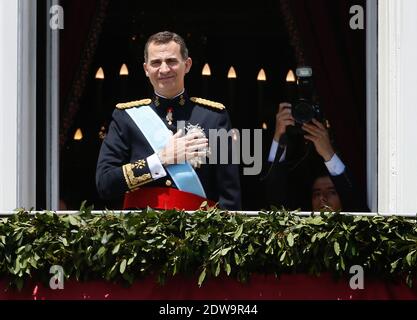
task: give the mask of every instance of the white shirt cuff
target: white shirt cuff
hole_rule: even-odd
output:
[[[335,154],[334,154],[332,158],[329,161],[325,162],[325,164],[331,176],[335,176],[339,175],[343,173],[345,169],[345,166],[339,157]]]
[[[156,153],[147,158],[147,162],[152,178],[155,180],[166,176],[167,174],[165,170],[162,165],[160,160]]]
[[[268,160],[270,162],[274,162],[275,157],[277,152],[278,146],[279,148],[279,143],[274,140],[273,139],[271,146],[269,155]],[[285,160],[286,152],[286,146],[284,150],[284,151],[279,160],[279,162],[283,162]]]

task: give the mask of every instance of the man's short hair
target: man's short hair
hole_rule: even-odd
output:
[[[312,168],[310,176],[310,183],[309,181],[310,186],[310,190],[312,190],[312,188],[317,179],[325,177],[331,177],[329,172],[327,168],[324,163],[318,163]]]
[[[173,41],[180,45],[180,52],[183,59],[186,60],[188,57],[188,50],[185,42],[183,38],[179,35],[173,32],[167,31],[164,31],[151,35],[145,45],[144,52],[144,58],[146,63],[148,60],[148,48],[151,43],[160,44],[166,44],[172,41]]]

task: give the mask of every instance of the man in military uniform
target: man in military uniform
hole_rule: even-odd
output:
[[[159,209],[170,209],[174,208],[190,210],[198,209],[202,202],[206,201],[210,204],[217,203],[220,208],[232,210],[239,210],[241,206],[239,171],[238,164],[210,164],[205,161],[208,154],[208,143],[209,129],[220,129],[231,130],[229,115],[222,104],[199,98],[189,97],[184,88],[184,78],[191,68],[192,62],[184,41],[179,35],[166,31],[152,35],[146,43],[144,53],[145,57],[144,70],[152,85],[155,93],[153,98],[118,104],[113,114],[113,119],[101,148],[97,164],[96,181],[98,192],[103,199],[111,199],[124,195],[124,208],[144,208],[148,206]],[[226,152],[231,153],[230,144]]]

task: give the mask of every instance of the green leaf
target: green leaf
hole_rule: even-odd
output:
[[[18,232],[15,236],[15,240],[18,241],[22,238],[23,234],[23,232]]]
[[[113,254],[119,253],[118,252],[120,248],[120,243],[119,243],[113,248],[112,253]]]
[[[68,217],[69,223],[74,226],[79,226],[79,221],[73,216],[75,215],[69,214]]]
[[[199,276],[198,283],[198,284],[200,288],[206,276],[206,268],[204,268],[202,272],[201,272]]]
[[[391,274],[397,267],[398,263],[400,260],[401,259],[397,259],[397,260],[391,263],[391,272],[390,270]]]
[[[98,251],[97,253],[97,257],[98,256],[100,257],[104,255],[106,251],[106,247],[102,246],[101,246]]]
[[[110,275],[115,272],[116,268],[118,264],[118,262],[116,262],[112,267],[108,273],[108,275]]]
[[[227,275],[230,275],[231,271],[231,267],[229,263],[227,261],[225,267]]]
[[[280,258],[280,262],[284,261],[286,255],[286,251],[285,251],[281,254]]]
[[[236,241],[241,235],[243,231],[243,224],[241,224],[236,231],[234,235],[234,240]]]
[[[224,256],[233,248],[229,247],[228,248],[222,249],[221,252],[221,256]]]
[[[275,233],[272,233],[269,238],[265,244],[268,246],[270,245],[270,244],[276,237]]]
[[[37,267],[37,263],[35,259],[29,259],[29,263],[32,267],[36,269]]]
[[[239,255],[235,252],[234,255],[236,265],[240,265],[241,259]]]
[[[411,289],[413,285],[413,276],[410,274],[408,274],[406,278],[406,283]]]
[[[327,232],[319,232],[317,235],[317,237],[319,240],[327,236]]]
[[[356,251],[356,247],[357,246],[353,245],[352,244],[351,251],[352,256],[356,256],[357,250]]]
[[[334,243],[334,252],[335,252],[338,257],[340,253],[340,246],[338,242],[336,240]]]
[[[21,266],[20,261],[20,256],[18,256],[15,262],[15,267],[13,271],[14,274],[18,274],[20,270]]]
[[[322,225],[326,223],[324,222],[322,217],[320,216],[316,216],[310,220],[309,223],[309,224],[316,225]]]
[[[132,262],[133,264],[133,262],[135,258],[136,257],[133,257],[129,258],[129,259],[127,263],[127,265],[131,265]],[[146,263],[146,260],[143,262]]]
[[[108,235],[106,230],[103,236],[102,235],[101,243],[105,245],[109,240],[111,238],[112,234],[110,234]]]
[[[220,273],[220,266],[221,268],[220,260],[217,264],[215,272],[215,276],[217,277]]]
[[[122,275],[125,271],[127,263],[127,260],[125,259],[123,259],[120,265],[119,270]]]
[[[416,250],[412,250],[414,251],[409,252],[406,257],[406,260],[409,266],[412,266],[412,258],[413,254],[417,251]]]
[[[174,277],[177,273],[177,263],[174,263],[174,266],[172,274]]]
[[[289,233],[287,236],[287,241],[289,246],[292,247],[293,247],[294,243],[294,237],[292,233]]]
[[[23,251],[24,251],[26,246],[21,246],[21,248],[20,246],[16,252],[18,254],[19,254]]]
[[[212,253],[209,259],[209,260],[213,260],[218,257],[221,253],[221,248],[217,249],[213,252]]]
[[[345,270],[345,265],[344,261],[343,256],[340,256],[340,263],[342,270]]]
[[[254,254],[254,249],[252,245],[253,244],[249,244],[248,249],[248,254],[251,255],[252,255],[253,252]]]
[[[211,235],[207,234],[201,234],[200,237],[201,241],[206,242],[204,243],[208,243],[209,239],[209,236]]]

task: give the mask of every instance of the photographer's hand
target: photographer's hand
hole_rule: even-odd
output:
[[[304,138],[310,141],[314,144],[316,150],[323,158],[325,162],[329,161],[335,153],[330,141],[329,135],[327,130],[322,123],[313,118],[313,124],[309,123],[305,123],[301,128],[309,134],[304,135]]]
[[[283,102],[279,104],[279,110],[276,116],[274,139],[278,143],[283,134],[285,134],[287,126],[291,125],[293,126],[295,125],[295,121],[291,113],[291,104]]]

